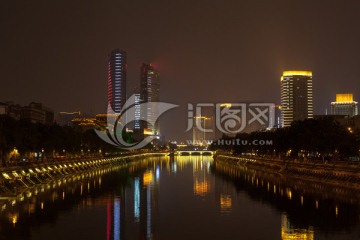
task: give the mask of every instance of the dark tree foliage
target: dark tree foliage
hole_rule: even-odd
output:
[[[276,155],[293,157],[304,156],[315,158],[317,157],[322,159],[327,158],[331,159],[338,158],[345,158],[353,156],[358,156],[360,145],[360,131],[350,132],[346,127],[342,126],[332,118],[325,118],[321,119],[310,119],[302,121],[294,121],[290,127],[277,129],[270,131],[254,132],[249,134],[245,133],[240,133],[234,138],[222,138],[225,140],[233,140],[233,144],[213,144],[211,149],[231,150],[236,153],[254,152],[265,155]],[[259,144],[259,140],[264,140],[272,144]],[[240,139],[242,144],[236,144],[236,140]]]
[[[90,149],[90,152],[102,150],[104,152],[111,152],[118,151],[118,149],[102,141],[96,134],[93,129],[86,130],[79,128],[75,128],[68,126],[60,126],[56,124],[50,125],[36,124],[22,120],[18,121],[7,116],[0,116],[0,158],[16,147],[20,153],[35,152],[39,152],[44,149],[47,153],[54,152],[63,152],[64,149],[68,153],[79,153],[82,151],[86,152]]]

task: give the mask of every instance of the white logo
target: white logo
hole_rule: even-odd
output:
[[[96,134],[104,141],[112,145],[125,149],[139,149],[145,146],[152,141],[155,137],[154,135],[146,136],[142,141],[134,143],[127,143],[123,137],[123,133],[127,124],[137,120],[145,121],[155,127],[155,123],[162,114],[167,111],[173,108],[178,107],[178,105],[160,102],[143,102],[143,103],[135,101],[135,94],[133,94],[126,102],[121,110],[121,112],[117,115],[109,105],[108,108],[109,110],[106,123],[107,123],[106,130],[95,130]],[[140,119],[135,119],[135,111],[140,113]],[[147,113],[151,112],[151,114]]]
[[[196,127],[195,128],[202,132],[213,132],[213,129],[207,128],[209,129],[204,128],[198,118],[207,119],[202,113],[202,108],[215,108],[215,120],[216,128],[220,131],[225,134],[235,134],[239,133],[244,130],[248,126],[253,124],[259,125],[263,128],[270,128],[274,127],[275,123],[275,105],[271,103],[220,103],[216,104],[208,103],[198,103],[194,109],[193,104],[188,104],[188,126],[186,132]]]

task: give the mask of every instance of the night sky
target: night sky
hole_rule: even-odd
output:
[[[34,0],[30,1],[0,0],[0,101],[12,101],[24,105],[34,101],[43,103],[56,111],[80,111],[90,113],[106,113],[107,97],[107,59],[110,51],[117,48],[128,51],[128,94],[139,85],[140,67],[142,63],[154,63],[161,72],[161,100],[180,105],[179,109],[170,111],[162,118],[161,127],[166,139],[185,138],[186,120],[186,103],[255,101],[280,103],[280,77],[283,70],[313,70],[313,77],[315,114],[324,114],[326,107],[330,112],[330,102],[335,100],[335,93],[354,93],[356,101],[360,101],[360,0],[337,1],[321,0],[271,0],[235,0],[229,1],[193,0],[172,1],[166,0],[141,1],[135,0],[98,1]]]

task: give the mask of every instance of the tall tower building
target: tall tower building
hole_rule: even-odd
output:
[[[126,86],[127,78],[126,80],[127,75],[126,52],[122,50],[117,49],[112,51],[109,55],[108,66],[108,103],[112,109],[116,113],[120,113],[120,112],[126,101]],[[112,113],[110,109],[108,109],[108,113]]]
[[[350,117],[354,117],[352,116],[358,115],[358,102],[353,101],[353,94],[336,94],[336,101],[331,103],[332,114],[335,115],[347,115]]]
[[[141,114],[140,105],[141,103],[140,94],[138,90],[135,90],[134,93],[135,101],[134,105],[135,109],[134,114],[134,130],[138,130],[137,131],[141,129]]]
[[[194,116],[193,136],[193,145],[204,146],[209,145],[210,141],[214,140],[214,119],[211,117],[209,117],[202,115],[198,116]]]
[[[291,125],[292,121],[313,118],[313,101],[312,78],[312,71],[284,71],[281,80],[281,91],[282,123],[282,127],[287,127]]]
[[[141,67],[141,80],[140,99],[145,102],[159,102],[159,97],[160,75],[158,71],[150,64],[143,64]],[[142,121],[141,124],[141,128],[145,130],[152,135],[160,135],[159,122],[156,122],[155,127],[147,123]],[[159,113],[159,109],[155,106],[147,109],[146,112],[140,114],[144,114],[146,119],[151,120],[155,120]],[[140,118],[144,119],[143,117]]]

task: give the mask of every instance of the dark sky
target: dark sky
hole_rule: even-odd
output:
[[[107,54],[117,47],[128,52],[128,93],[139,84],[140,66],[142,62],[154,62],[161,70],[161,100],[181,105],[179,109],[167,113],[162,120],[162,131],[168,139],[183,138],[186,127],[186,103],[211,102],[228,102],[251,101],[280,103],[280,77],[283,69],[313,70],[314,100],[315,113],[323,114],[338,93],[354,93],[356,101],[360,99],[360,1],[308,0],[233,0],[229,1],[191,0],[174,1],[166,0],[141,1],[137,0],[96,1],[36,0],[28,1],[0,0],[0,101],[13,101],[24,105],[34,101],[41,102],[57,111],[81,111],[91,113],[105,112],[107,103],[106,88]]]

